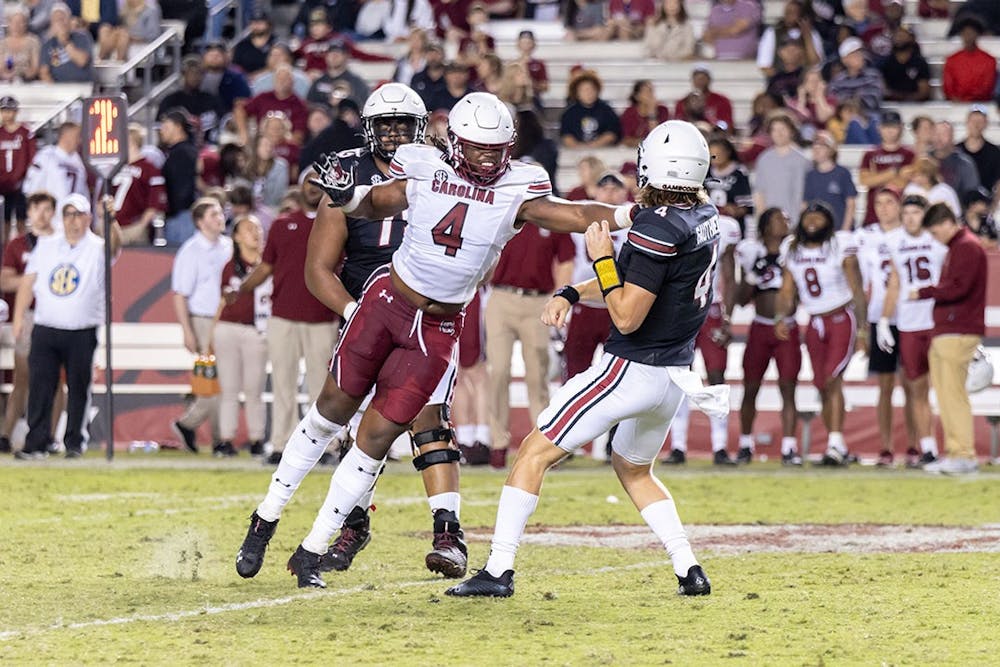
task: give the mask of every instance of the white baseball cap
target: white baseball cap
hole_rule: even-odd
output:
[[[60,211],[65,212],[66,208],[71,206],[79,212],[91,214],[91,205],[89,200],[84,195],[77,193],[73,193],[62,200]]]
[[[862,40],[852,36],[847,38],[839,45],[838,54],[841,59],[856,51],[864,49],[864,44]]]

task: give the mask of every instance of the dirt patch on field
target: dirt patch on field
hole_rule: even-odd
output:
[[[910,525],[842,524],[832,525],[808,524],[794,525],[686,525],[689,538],[699,553],[706,552],[729,555],[766,552],[821,553],[937,553],[960,552],[1000,552],[1000,525],[969,527]],[[565,527],[538,526],[530,528],[521,542],[546,546],[605,547],[624,549],[662,549],[662,546],[646,526],[587,526]],[[471,540],[488,541],[491,537],[486,534],[469,534]]]

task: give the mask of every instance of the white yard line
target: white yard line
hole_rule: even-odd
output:
[[[140,614],[115,618],[66,623],[59,623],[45,627],[29,628],[0,632],[0,641],[6,641],[28,635],[33,635],[60,630],[77,630],[98,627],[124,625],[143,622],[168,623],[181,621],[194,617],[258,609],[274,608],[297,602],[365,593],[375,590],[381,591],[394,589],[401,590],[432,585],[443,586],[450,585],[448,581],[440,579],[412,581],[380,585],[365,584],[348,588],[317,590],[276,598],[268,598],[245,602],[207,606],[194,609],[158,614]],[[556,570],[548,573],[563,575],[593,575],[653,567],[663,567],[667,561],[662,560],[654,562],[638,563],[622,566],[612,566],[581,570]]]

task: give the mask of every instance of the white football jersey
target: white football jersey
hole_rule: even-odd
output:
[[[832,239],[821,246],[811,248],[801,245],[793,250],[791,246],[792,237],[787,238],[783,245],[780,262],[784,268],[790,272],[795,282],[800,302],[805,310],[811,315],[819,315],[839,309],[852,301],[853,296],[842,265],[847,257],[857,255],[854,233],[846,231],[837,231]]]
[[[443,303],[467,303],[474,297],[478,285],[498,259],[504,246],[519,230],[515,225],[517,213],[525,201],[552,194],[548,173],[538,166],[511,160],[509,170],[492,186],[480,186],[462,178],[435,147],[411,144],[398,147],[390,166],[390,176],[407,181],[408,221],[402,243],[393,256],[392,264],[396,272],[407,285],[425,297]]]
[[[900,289],[896,315],[898,330],[906,332],[925,331],[933,328],[933,299],[908,300],[909,293],[913,290],[937,284],[948,250],[947,246],[940,244],[926,231],[922,230],[918,236],[912,236],[901,228],[887,234],[886,241],[899,279]]]
[[[742,236],[741,230],[738,222],[733,217],[722,215],[718,215],[719,235],[719,242],[717,250],[717,257],[721,257],[730,247],[735,246],[740,243]],[[721,282],[722,270],[715,269],[713,279],[713,304],[719,304],[723,302],[724,294],[724,287]]]
[[[740,242],[736,248],[736,260],[739,264],[744,274],[754,273],[757,279],[757,289],[761,291],[781,289],[783,279],[783,271],[776,255],[769,256],[766,246],[761,241],[754,239],[747,239]]]
[[[887,238],[894,230],[887,232],[877,222],[856,231],[858,259],[864,286],[868,294],[868,322],[875,323],[881,318],[891,269],[892,261]],[[890,315],[890,323],[896,324],[896,312]]]
[[[58,231],[62,229],[61,220],[62,201],[69,195],[75,193],[83,194],[90,201],[86,170],[79,153],[68,154],[54,144],[40,149],[26,173],[22,191],[27,195],[40,191],[48,191],[56,200],[56,213],[53,221]]]

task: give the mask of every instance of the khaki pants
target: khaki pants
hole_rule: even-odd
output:
[[[219,401],[218,395],[210,397],[196,397],[189,405],[185,412],[178,421],[184,427],[192,430],[196,429],[207,420],[211,421],[213,439],[218,439],[219,431],[218,417]],[[208,352],[211,342],[213,318],[192,316],[191,323],[199,351]]]
[[[491,405],[490,422],[493,449],[506,449],[510,444],[509,421],[509,391],[511,379],[511,357],[515,340],[521,341],[531,419],[533,424],[549,401],[547,377],[549,368],[549,329],[539,320],[549,296],[524,296],[495,287],[487,300],[485,312],[486,342],[486,353],[489,375]]]
[[[975,457],[973,416],[966,386],[969,364],[982,338],[975,335],[941,335],[933,338],[930,349],[929,359],[931,382],[936,394],[944,433],[944,452],[947,457],[971,459]]]
[[[266,416],[262,396],[265,386],[268,354],[266,337],[257,330],[255,326],[221,321],[216,326],[214,337],[214,348],[216,355],[218,376],[221,392],[219,399],[219,434],[222,441],[231,441],[235,438],[239,423],[239,392],[244,392],[245,414],[249,441],[264,441]]]
[[[268,352],[270,357],[273,395],[271,441],[279,451],[287,441],[300,418],[297,399],[299,370],[299,361],[304,358],[306,368],[305,381],[310,403],[319,395],[329,371],[329,364],[337,337],[337,330],[333,322],[321,323],[302,323],[271,316],[268,323]]]

